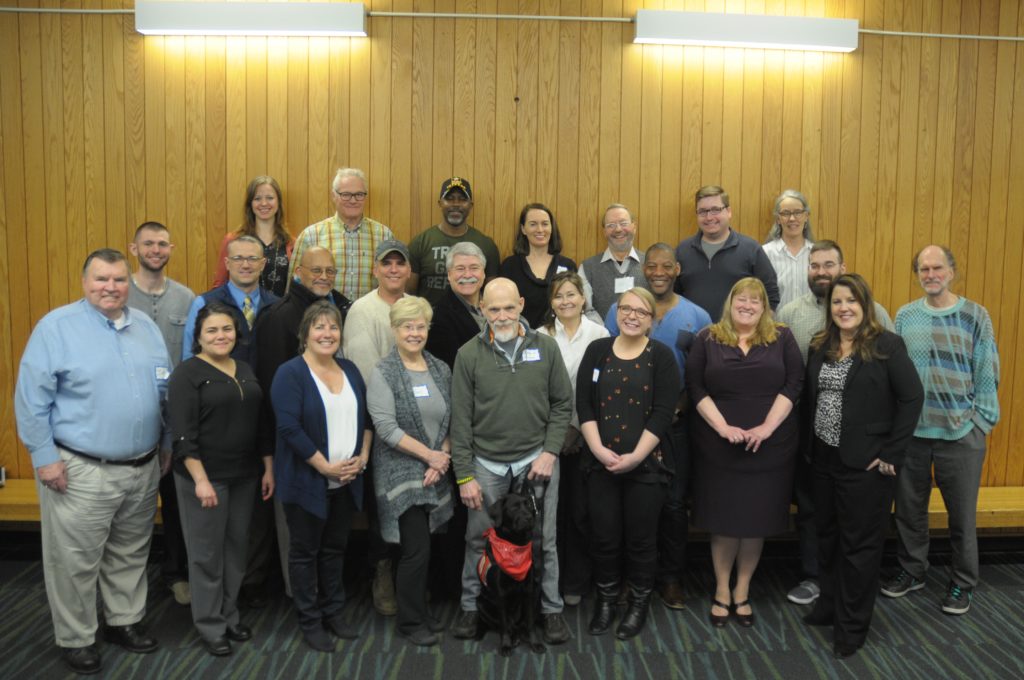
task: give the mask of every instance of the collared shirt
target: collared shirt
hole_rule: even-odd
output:
[[[805,239],[803,245],[796,255],[792,254],[782,238],[777,238],[762,246],[776,273],[780,296],[778,308],[809,292],[808,278],[809,258],[812,243]]]
[[[207,304],[203,295],[198,295],[193,301],[190,307],[184,329],[182,348],[182,360],[193,357],[192,346],[196,319],[199,312]],[[259,286],[249,293],[244,292],[229,280],[226,285],[229,293],[239,310],[243,309],[244,301],[247,295],[250,299],[254,315],[258,313],[261,306],[261,295]]]
[[[294,276],[296,267],[301,261],[304,251],[309,247],[320,246],[329,250],[333,255],[337,272],[334,287],[350,300],[355,301],[376,287],[376,280],[373,275],[373,267],[376,248],[380,242],[396,238],[387,226],[365,216],[354,229],[348,229],[336,214],[304,229],[296,240],[291,262],[290,276]]]
[[[154,321],[125,307],[123,320],[115,324],[83,299],[51,311],[35,327],[21,360],[15,395],[15,410],[19,436],[31,454],[33,466],[37,468],[60,461],[55,442],[102,459],[131,459],[152,450],[165,435],[164,445],[169,446],[169,432],[164,432],[162,411],[170,372],[170,359],[162,336]]]
[[[814,335],[824,328],[827,310],[824,299],[819,299],[813,293],[809,292],[784,306],[780,307],[777,316],[777,320],[787,325],[793,334],[798,344],[805,365],[807,361],[809,344]],[[880,303],[875,302],[875,317],[886,330],[895,331],[893,323],[888,313]]]
[[[578,369],[587,348],[594,340],[609,336],[609,331],[603,326],[583,316],[579,327],[572,338],[568,337],[564,324],[558,319],[554,320],[554,333],[550,332],[547,326],[542,326],[537,329],[538,333],[551,336],[556,341],[571,382],[575,402]],[[573,415],[571,423],[573,427],[579,428],[578,415],[574,407]]]
[[[626,276],[631,266],[631,260],[635,264],[643,265],[643,259],[633,246],[621,261],[616,258],[609,247],[605,249],[600,260],[602,264],[610,261],[618,274],[617,278]],[[594,308],[594,297],[593,284],[588,279],[582,262],[577,272],[583,283],[583,291],[586,302],[588,318],[598,323],[602,323],[601,311]],[[641,280],[633,285],[646,285],[646,280]],[[623,285],[623,291],[630,286]]]

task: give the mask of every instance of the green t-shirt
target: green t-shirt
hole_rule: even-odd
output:
[[[415,236],[409,244],[412,271],[419,276],[417,295],[426,298],[433,307],[442,299],[444,291],[448,286],[445,262],[449,249],[460,241],[468,241],[478,246],[486,258],[485,275],[489,278],[497,276],[500,263],[499,251],[493,240],[470,225],[465,235],[456,237],[445,234],[438,225],[434,225]]]

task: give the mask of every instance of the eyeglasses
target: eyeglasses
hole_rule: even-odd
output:
[[[360,192],[341,192],[335,191],[335,194],[343,200],[346,201],[361,201],[365,200],[368,194],[364,191]]]
[[[229,256],[227,259],[233,263],[238,264],[244,263],[254,265],[259,263],[265,260],[265,257],[259,256],[243,256],[238,255],[234,256]]]
[[[632,224],[632,220],[624,220],[617,222],[612,222],[604,224],[604,229],[612,229],[616,227],[623,228],[628,228]]]
[[[700,217],[714,216],[718,216],[721,212],[727,208],[727,206],[714,206],[716,207],[696,209],[696,214]]]
[[[332,278],[335,277],[339,270],[335,268],[311,267],[307,267],[303,266],[304,268],[316,277],[318,277],[326,274],[327,276]]]
[[[632,315],[635,315],[637,319],[642,320],[651,316],[651,312],[646,309],[627,306],[620,306],[617,311],[625,317]]]
[[[794,210],[790,211],[782,211],[778,213],[778,217],[785,220],[795,217],[799,217],[805,214],[807,212],[804,210]]]
[[[427,324],[421,323],[417,324],[411,323],[402,323],[399,327],[403,332],[410,333],[416,332],[418,333],[422,333],[426,332],[428,328]]]

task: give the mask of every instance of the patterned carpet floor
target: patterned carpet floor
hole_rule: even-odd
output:
[[[539,655],[520,647],[507,659],[497,656],[497,635],[492,633],[479,642],[458,641],[446,634],[437,648],[415,648],[396,635],[393,621],[373,612],[366,583],[361,579],[351,587],[347,614],[360,631],[358,640],[340,642],[335,654],[314,653],[301,642],[290,601],[280,593],[263,609],[243,612],[243,620],[254,629],[254,640],[236,645],[233,656],[215,659],[204,652],[191,624],[189,608],[176,605],[167,589],[161,586],[155,562],[150,565],[149,608],[144,624],[160,640],[160,648],[151,655],[134,655],[101,642],[104,670],[98,677],[125,679],[145,678],[280,679],[331,678],[445,680],[593,679],[677,678],[801,680],[823,678],[929,680],[952,678],[998,680],[1024,677],[1024,551],[986,553],[972,611],[961,617],[944,616],[937,605],[946,585],[945,568],[937,564],[930,573],[925,588],[897,601],[879,597],[868,645],[850,660],[838,661],[831,656],[831,630],[805,626],[799,619],[807,609],[787,603],[784,592],[793,584],[793,545],[770,551],[756,575],[752,599],[758,619],[755,627],[714,629],[707,623],[707,598],[711,577],[705,546],[691,554],[693,576],[685,585],[691,598],[685,611],[671,611],[655,600],[647,628],[636,639],[623,643],[610,636],[596,638],[585,634],[591,601],[565,611],[574,639]],[[55,649],[37,548],[13,547],[0,535],[0,679],[72,678]],[[457,602],[447,601],[438,604],[437,613],[449,624],[457,613]]]

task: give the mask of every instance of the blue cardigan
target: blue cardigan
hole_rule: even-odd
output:
[[[326,411],[318,389],[307,364],[300,355],[279,366],[272,383],[271,398],[277,424],[276,449],[274,460],[274,470],[277,497],[284,503],[297,504],[316,517],[327,518],[327,480],[307,462],[318,450],[322,453],[328,450],[328,439]],[[365,383],[356,366],[348,360],[336,359],[355,392],[358,405],[357,427],[359,432],[373,431],[367,414]],[[363,494],[363,479],[359,476],[348,485],[357,508],[362,508]],[[363,439],[360,435],[357,439],[354,455],[360,455]]]

